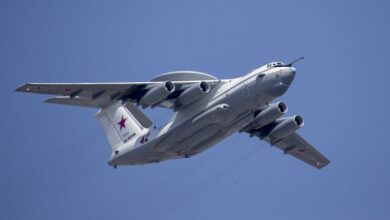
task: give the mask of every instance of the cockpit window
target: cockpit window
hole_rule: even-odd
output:
[[[280,67],[287,65],[282,62],[272,62],[268,64],[267,67],[267,68]]]

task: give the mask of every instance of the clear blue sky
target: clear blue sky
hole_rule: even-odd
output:
[[[0,86],[1,112],[0,139],[0,219],[261,219],[390,219],[390,152],[389,119],[390,9],[388,1],[108,1],[25,1],[1,0],[0,5]],[[304,55],[306,60],[297,64],[298,75],[289,90],[281,99],[289,105],[289,114],[302,114],[306,120],[305,127],[298,132],[331,159],[332,163],[324,169],[319,171],[270,147],[265,143],[238,133],[196,157],[151,165],[121,167],[115,171],[106,164],[111,150],[100,126],[94,117],[96,110],[43,104],[45,96],[14,93],[15,88],[26,82],[74,82],[145,81],[160,73],[183,69],[204,71],[220,78],[237,77],[256,67],[275,60],[289,61]],[[160,125],[168,118],[169,110],[147,111]]]

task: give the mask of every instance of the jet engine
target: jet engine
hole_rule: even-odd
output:
[[[192,85],[183,92],[178,98],[178,102],[183,105],[187,105],[192,103],[199,99],[209,92],[210,90],[210,86],[207,82],[201,81],[200,83],[196,83]]]
[[[255,118],[252,124],[252,128],[258,129],[274,121],[282,115],[287,112],[287,108],[288,109],[286,104],[282,102],[277,102],[279,103],[272,104],[270,105],[255,116]]]
[[[283,118],[281,118],[276,120],[277,125],[271,130],[267,136],[268,137],[272,140],[279,140],[291,134],[296,130],[304,126],[304,121],[302,117],[298,115],[297,115],[289,117]]]
[[[139,102],[144,108],[151,106],[153,106],[159,103],[165,99],[172,93],[175,91],[175,86],[171,81],[167,81],[163,83],[155,86],[155,87],[151,89],[143,96]]]

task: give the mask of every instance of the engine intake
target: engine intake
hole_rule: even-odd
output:
[[[142,106],[144,108],[156,105],[165,99],[172,93],[175,91],[175,86],[171,81],[167,81],[165,82],[157,85],[151,89],[143,96],[139,102]]]
[[[193,84],[182,93],[178,98],[178,102],[182,105],[187,105],[192,103],[196,101],[205,95],[210,91],[210,86],[207,82],[203,81],[201,81],[201,82]]]
[[[269,133],[267,136],[272,140],[279,140],[291,134],[296,130],[302,127],[303,127],[304,123],[303,117],[298,115],[293,116],[284,118],[281,118],[275,121],[277,124]]]

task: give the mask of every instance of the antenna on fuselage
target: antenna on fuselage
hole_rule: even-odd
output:
[[[293,64],[299,61],[304,59],[304,57],[301,57],[293,61],[288,64],[287,65],[287,66],[292,67]]]

